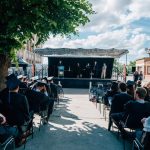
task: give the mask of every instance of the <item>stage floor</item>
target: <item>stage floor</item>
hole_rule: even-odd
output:
[[[90,81],[92,85],[96,85],[100,84],[107,85],[111,83],[113,81],[117,81],[112,79],[107,79],[91,78],[54,78],[54,82],[57,83],[59,83],[60,82],[63,87],[66,88],[89,88],[90,83]]]

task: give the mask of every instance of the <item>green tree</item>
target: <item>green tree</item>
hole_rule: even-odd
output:
[[[72,34],[77,34],[77,29],[80,25],[84,25],[91,20],[89,20],[89,15],[93,14],[92,5],[86,0],[6,0],[1,0],[0,3],[0,60],[0,90],[4,85],[4,78],[7,74],[7,70],[10,63],[9,59],[14,61],[16,54],[17,50],[23,47],[26,42],[31,39],[34,34],[38,35],[38,40],[36,44],[37,45],[47,40],[50,35],[56,35],[60,34],[62,36],[69,36]]]
[[[128,72],[131,73],[132,73],[132,67],[136,67],[136,61],[130,61],[128,65]]]
[[[119,73],[119,74],[123,72],[123,65],[120,61],[119,63],[115,58],[114,60],[114,67],[113,65],[114,71],[115,71]]]

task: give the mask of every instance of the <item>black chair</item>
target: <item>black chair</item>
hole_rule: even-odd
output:
[[[135,138],[133,141],[132,150],[144,150],[144,145],[138,140],[140,139]]]
[[[46,105],[44,109],[40,107],[39,113],[38,114],[40,117],[39,132],[40,131],[42,124],[46,124],[48,121],[48,111],[49,107],[47,104],[47,107]]]
[[[11,136],[7,137],[4,141],[1,141],[0,145],[0,149],[3,150],[15,150],[15,141],[13,137]]]
[[[64,98],[64,93],[63,89],[61,85],[57,85],[57,89],[58,99],[58,105],[59,103],[61,98]]]
[[[24,148],[25,150],[27,139],[30,135],[31,136],[33,140],[34,130],[33,125],[33,121],[34,117],[32,115],[31,119],[22,126],[20,126],[21,129],[23,133],[22,137],[23,135],[25,139],[24,146]]]

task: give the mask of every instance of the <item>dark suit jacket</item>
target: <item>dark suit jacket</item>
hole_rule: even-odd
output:
[[[141,103],[140,103],[136,101],[129,101],[125,106],[126,115],[129,115],[127,122],[127,127],[134,128],[143,128],[143,126],[141,122],[141,119],[145,118],[150,116],[150,104],[149,102]]]
[[[108,90],[104,96],[104,103],[105,105],[109,105],[108,98],[108,97],[112,97],[117,94],[119,94],[119,92],[117,91]]]
[[[124,104],[125,104],[129,101],[133,99],[131,96],[126,93],[122,93],[114,95],[113,100],[112,98],[112,103],[111,107],[110,114],[113,113],[119,113],[124,111]]]
[[[4,100],[3,103],[4,108],[3,113],[6,118],[8,124],[13,125],[18,125],[18,126],[22,125],[27,121],[30,119],[29,111],[29,107],[27,99],[24,95],[18,93],[12,92],[10,92],[10,95],[9,93],[7,99]]]
[[[30,108],[30,111],[33,111],[37,113],[42,109],[43,111],[49,103],[49,97],[47,96],[43,93],[32,90],[27,90],[25,93],[26,96],[28,100]]]

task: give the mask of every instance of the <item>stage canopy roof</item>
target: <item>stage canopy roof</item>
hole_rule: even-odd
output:
[[[74,47],[74,49],[68,48],[47,48],[39,49],[40,48],[34,50],[34,52],[39,54],[43,56],[52,57],[56,57],[54,56],[59,57],[106,57],[115,58],[119,58],[124,55],[128,53],[129,51],[125,49],[113,49],[115,48],[109,49],[97,49],[99,48],[91,49],[87,49],[79,48],[75,49]]]

